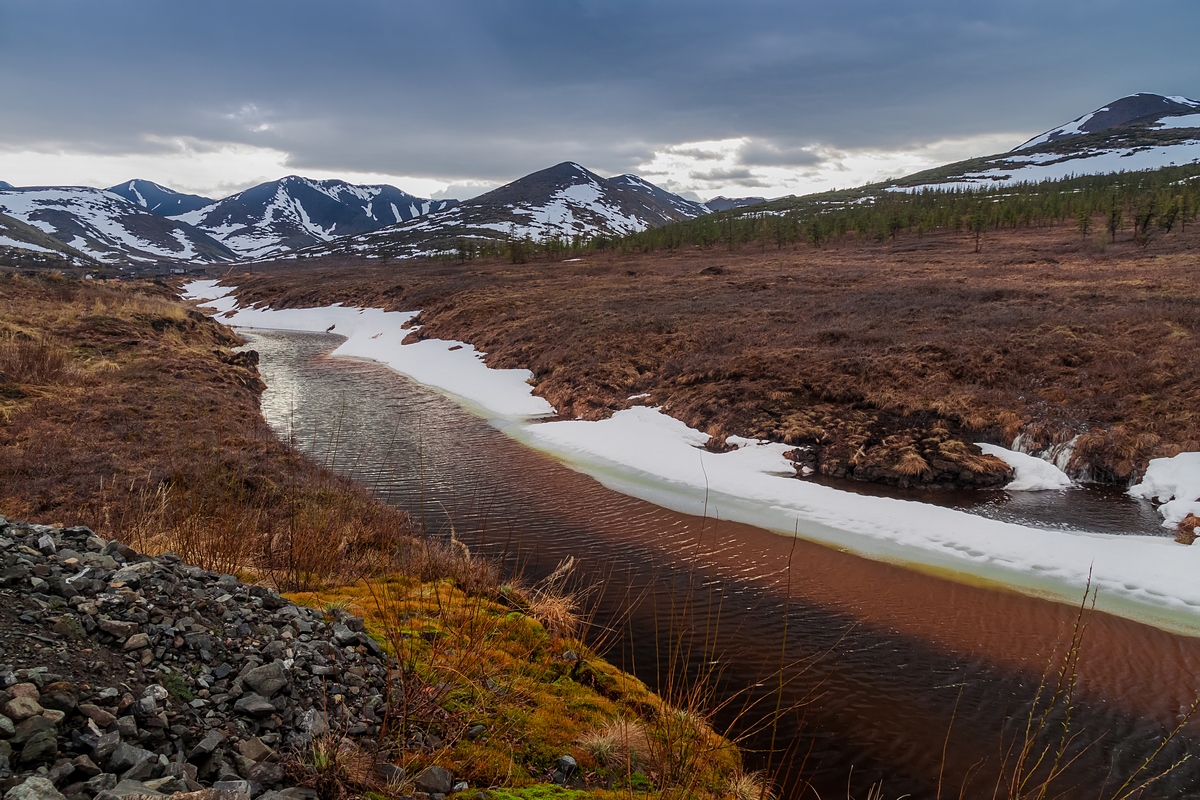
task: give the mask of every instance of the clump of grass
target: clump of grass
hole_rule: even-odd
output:
[[[349,739],[328,732],[313,739],[307,751],[290,757],[285,767],[298,784],[315,789],[321,797],[330,800],[345,800],[363,797],[366,792],[379,789],[374,757]]]
[[[578,631],[581,624],[581,592],[568,589],[568,582],[575,568],[576,563],[574,557],[568,557],[560,562],[553,572],[526,593],[527,613],[550,631],[553,636],[562,637],[573,637]]]
[[[634,772],[638,771],[646,762],[650,754],[650,743],[646,727],[640,722],[623,718],[617,718],[600,727],[589,730],[579,741],[580,746],[587,752],[602,766],[609,769],[625,767]]]
[[[730,779],[727,790],[730,800],[774,800],[774,795],[770,782],[762,772],[740,772]]]

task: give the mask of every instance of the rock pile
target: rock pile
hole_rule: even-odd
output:
[[[0,793],[8,800],[106,800],[218,789],[222,795],[279,800],[313,800],[315,791],[288,786],[285,754],[300,751],[328,730],[348,738],[379,735],[388,687],[387,663],[379,645],[365,633],[362,619],[336,611],[329,620],[318,610],[295,606],[269,589],[187,565],[172,555],[146,557],[119,543],[101,540],[85,527],[63,528],[11,522],[0,516]]]

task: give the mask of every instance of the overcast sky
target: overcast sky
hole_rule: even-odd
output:
[[[1200,4],[1194,0],[990,0],[824,0],[820,2],[749,0],[427,0],[421,3],[387,0],[0,0],[0,179],[19,185],[64,184],[109,185],[133,176],[216,197],[291,173],[393,184],[417,194],[464,197],[561,161],[573,160],[607,176],[633,171],[667,188],[708,198],[717,194],[774,196],[861,183],[967,157],[998,152],[1126,94],[1141,91],[1200,97]]]

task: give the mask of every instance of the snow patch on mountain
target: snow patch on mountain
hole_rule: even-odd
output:
[[[229,260],[231,254],[208,236],[188,226],[159,216],[117,195],[91,187],[38,187],[32,188],[0,190],[0,212],[7,214],[96,259],[110,263],[126,260],[138,262],[189,262],[208,263]]]
[[[1200,163],[1200,141],[1192,140],[1175,144],[1155,147],[1135,147],[1087,150],[1066,154],[1047,152],[1023,155],[1007,156],[1000,165],[986,170],[964,174],[956,180],[902,187],[891,187],[894,191],[917,192],[925,189],[946,190],[968,190],[1069,178],[1075,176],[1149,170]]]

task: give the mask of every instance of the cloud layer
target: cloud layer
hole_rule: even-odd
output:
[[[423,4],[393,0],[283,0],[175,2],[156,0],[0,0],[0,172],[58,154],[109,165],[138,156],[166,166],[180,158],[197,166],[189,188],[219,187],[279,176],[269,171],[400,176],[430,187],[494,185],[567,158],[611,175],[686,156],[687,143],[738,141],[736,158],[724,150],[708,166],[700,149],[687,171],[671,175],[678,188],[701,192],[767,183],[777,170],[835,173],[840,161],[926,151],[940,141],[1018,141],[1133,91],[1200,94],[1200,60],[1193,56],[1200,9],[1192,0],[1065,0],[1059,3],[847,0],[841,3],[683,0],[444,0]],[[204,153],[238,153],[224,162]],[[1123,58],[1102,57],[1116,46]]]

